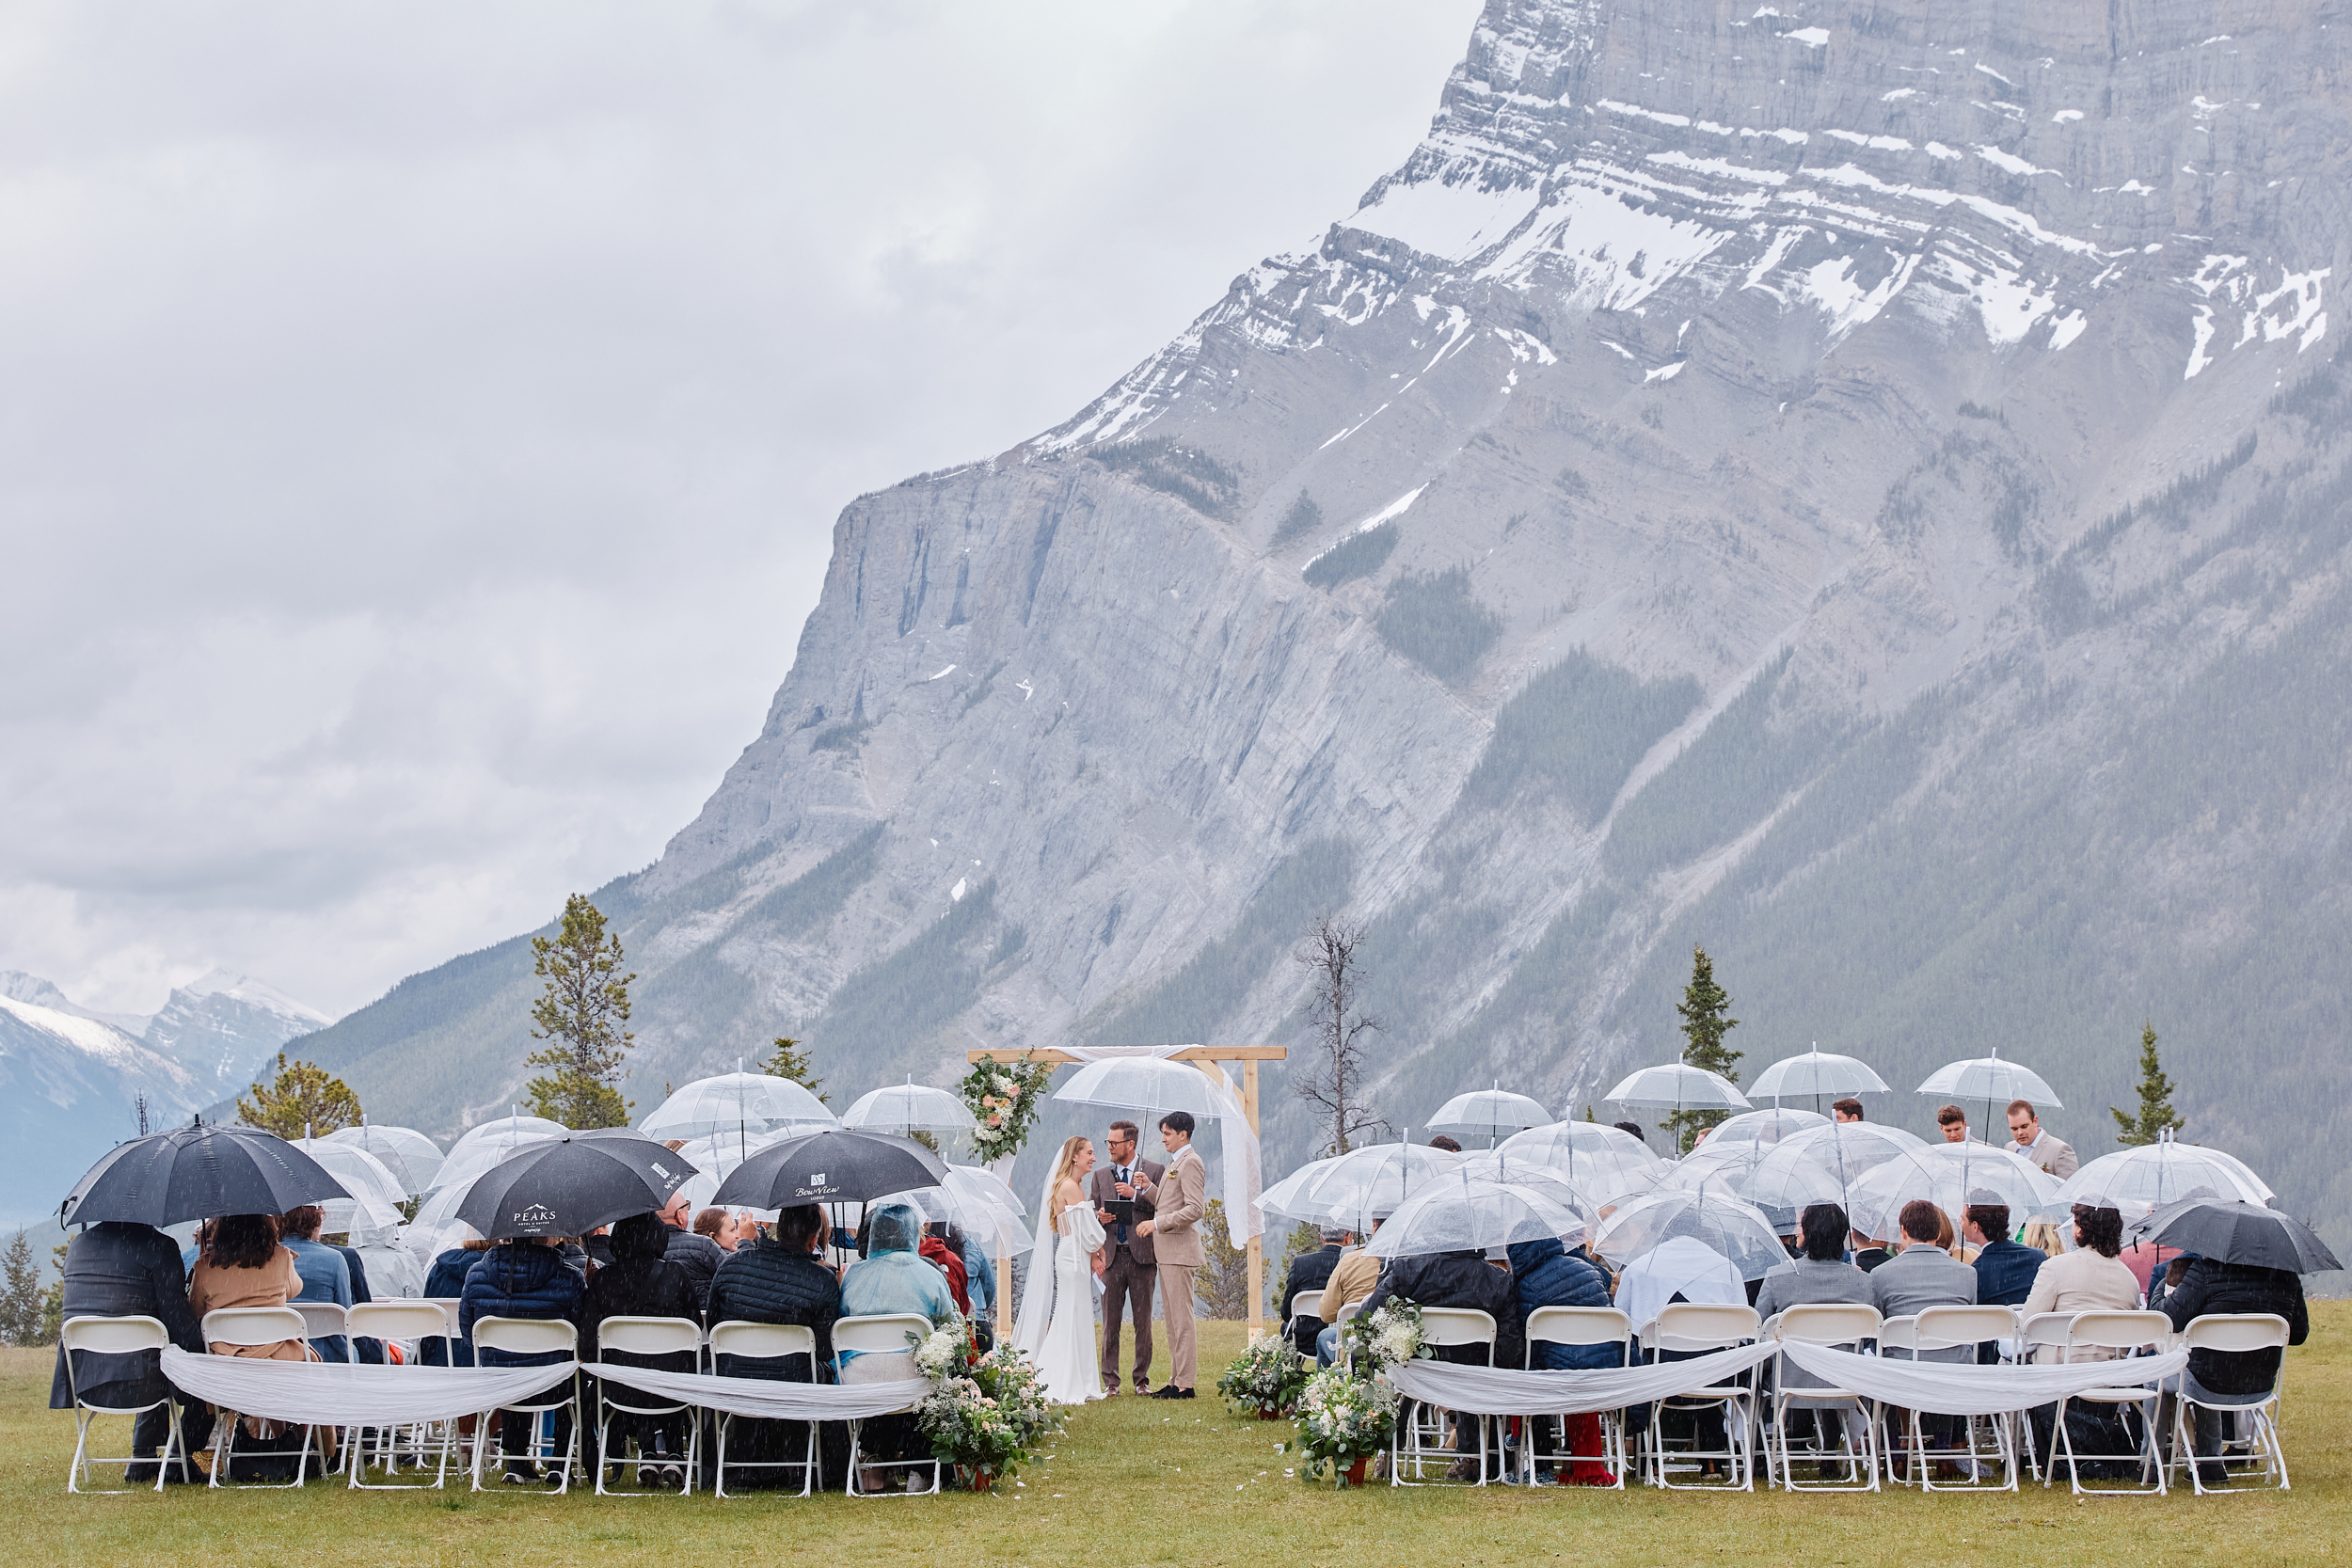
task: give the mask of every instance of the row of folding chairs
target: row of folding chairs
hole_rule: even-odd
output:
[[[2021,1464],[2047,1487],[2063,1461],[2074,1493],[2087,1493],[2065,1418],[2073,1405],[2132,1407],[2138,1418],[2141,1486],[2123,1491],[2162,1495],[2170,1472],[2185,1470],[2196,1492],[2208,1492],[2194,1449],[2198,1411],[2226,1415],[2237,1427],[2217,1461],[2284,1490],[2290,1482],[2278,1426],[2279,1388],[2240,1400],[2174,1398],[2170,1455],[2157,1444],[2163,1390],[2120,1380],[2058,1401],[2046,1456],[2037,1452],[2026,1411],[1961,1418],[1963,1443],[1947,1456],[1962,1479],[1939,1483],[1920,1411],[1903,1411],[1903,1428],[1889,1437],[1887,1408],[1851,1389],[1790,1386],[1785,1358],[1778,1358],[1767,1402],[1757,1371],[1663,1402],[1645,1427],[1639,1461],[1645,1481],[1667,1489],[1707,1484],[1690,1472],[1716,1467],[1724,1485],[1752,1490],[1759,1452],[1768,1482],[1794,1491],[1878,1491],[1882,1479],[1931,1490],[1980,1490],[1989,1468],[2002,1490],[2016,1491]],[[2063,1362],[2126,1357],[2136,1351],[2175,1348],[2242,1353],[2285,1346],[2289,1324],[2273,1314],[2215,1314],[2198,1318],[2176,1335],[2164,1314],[2148,1310],[2025,1315],[2007,1307],[1942,1307],[1885,1321],[1867,1304],[1820,1304],[1789,1307],[1767,1325],[1749,1307],[1676,1303],[1643,1329],[1639,1341],[1654,1365],[1666,1354],[1704,1354],[1755,1342],[1761,1337],[1907,1357],[1995,1343],[2004,1362],[2023,1362],[2047,1347]],[[1476,1449],[1444,1449],[1445,1414],[1415,1401],[1401,1410],[1390,1458],[1393,1484],[1427,1484],[1427,1468],[1474,1457],[1484,1484],[1490,1420],[1478,1420]],[[1617,1345],[1625,1364],[1632,1362],[1632,1325],[1617,1308],[1549,1307],[1529,1314],[1525,1331],[1527,1366],[1540,1345]],[[1485,1348],[1490,1366],[1498,1328],[1490,1315],[1473,1309],[1423,1307],[1422,1335],[1431,1346]],[[1660,1414],[1719,1417],[1724,1446],[1670,1449]],[[1630,1467],[1623,1412],[1602,1417],[1603,1455],[1614,1485],[1622,1487]],[[1539,1423],[1530,1419],[1518,1460],[1520,1470],[1594,1457],[1539,1450]],[[1320,1291],[1294,1297],[1293,1320],[1320,1313]],[[1809,1416],[1814,1436],[1803,1450],[1797,1445],[1793,1413]],[[1822,1437],[1834,1417],[1839,1433],[1835,1448]],[[1812,1465],[1816,1479],[1801,1480],[1800,1464]]]
[[[255,1347],[343,1334],[406,1342],[458,1338],[457,1302],[430,1299],[359,1304],[347,1310],[332,1304],[299,1303],[278,1307],[224,1308],[206,1314],[200,1330],[207,1343]],[[807,1326],[729,1321],[708,1327],[688,1318],[612,1317],[598,1325],[598,1357],[694,1354],[697,1370],[715,1366],[718,1356],[767,1361],[817,1354],[815,1333]],[[579,1377],[569,1375],[537,1398],[480,1414],[470,1466],[473,1489],[481,1490],[487,1462],[553,1462],[560,1466],[558,1491],[566,1491],[580,1466],[584,1402]],[[458,1446],[458,1422],[447,1421],[397,1429],[344,1429],[338,1464],[354,1490],[444,1485]],[[917,1376],[909,1338],[930,1333],[930,1322],[916,1313],[842,1318],[831,1331],[836,1364],[845,1382],[867,1382]],[[68,1492],[93,1492],[94,1466],[148,1463],[132,1455],[103,1456],[91,1452],[91,1420],[165,1410],[170,1430],[157,1463],[157,1491],[173,1463],[191,1480],[176,1397],[129,1408],[92,1403],[74,1387],[77,1442],[69,1471]],[[76,1353],[124,1354],[168,1348],[169,1331],[153,1316],[72,1318],[60,1334],[71,1385]],[[598,1496],[632,1496],[607,1489],[615,1418],[641,1418],[700,1415],[692,1405],[644,1395],[609,1379],[596,1379],[595,1488]],[[477,1351],[578,1358],[578,1333],[569,1322],[487,1316],[476,1319],[470,1342]],[[805,1448],[797,1460],[730,1459],[728,1445],[737,1417],[718,1413],[713,1491],[723,1498],[729,1469],[798,1469],[803,1497],[812,1495],[820,1474],[818,1423],[808,1422]],[[929,1467],[930,1485],[914,1493],[879,1493],[862,1486],[862,1421],[851,1421],[848,1494],[854,1497],[930,1495],[942,1489],[943,1466],[936,1460],[891,1463]],[[228,1487],[241,1417],[224,1410],[210,1486]],[[528,1416],[534,1434],[526,1452],[506,1456],[495,1418],[502,1414]],[[315,1427],[306,1425],[293,1481],[244,1484],[299,1487],[316,1449],[324,1474],[328,1464]],[[690,1493],[699,1470],[702,1421],[690,1418],[685,1471]],[[421,1470],[430,1455],[436,1470],[430,1483],[391,1481],[404,1458]],[[548,1433],[548,1417],[569,1416],[561,1455]],[[387,1479],[367,1481],[372,1465]]]

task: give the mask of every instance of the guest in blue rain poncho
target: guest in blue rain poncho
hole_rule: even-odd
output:
[[[954,1323],[960,1316],[944,1275],[935,1266],[919,1256],[922,1219],[911,1205],[893,1203],[872,1212],[867,1220],[867,1257],[848,1267],[841,1283],[840,1308],[843,1317],[910,1313],[924,1315],[939,1327]],[[845,1369],[855,1353],[842,1353]],[[911,1370],[892,1375],[914,1375]]]

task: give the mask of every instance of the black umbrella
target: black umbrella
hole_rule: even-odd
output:
[[[302,1204],[353,1196],[311,1157],[271,1132],[240,1125],[197,1123],[125,1142],[112,1149],[87,1172],[58,1208],[62,1225],[127,1220],[159,1227],[230,1214],[279,1213]]]
[[[2191,1196],[2155,1210],[2135,1228],[2141,1237],[2220,1262],[2276,1269],[2301,1274],[2342,1268],[2329,1248],[2304,1224],[2282,1212],[2242,1200],[2232,1201],[2207,1196]]]
[[[491,1238],[579,1236],[619,1218],[660,1209],[697,1167],[669,1148],[625,1127],[586,1131],[521,1147],[475,1180],[457,1210],[457,1217]]]
[[[908,1138],[857,1130],[824,1129],[777,1143],[753,1154],[727,1176],[713,1198],[715,1205],[775,1209],[809,1204],[858,1201],[942,1184],[946,1166],[937,1154]]]

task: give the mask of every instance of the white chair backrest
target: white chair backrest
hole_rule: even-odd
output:
[[[608,1354],[655,1354],[699,1352],[703,1341],[701,1326],[692,1320],[681,1317],[615,1316],[604,1319],[596,1330],[599,1359]]]
[[[1478,1309],[1435,1307],[1424,1307],[1421,1314],[1422,1337],[1425,1344],[1436,1346],[1487,1346],[1491,1359],[1491,1349],[1497,1335],[1496,1322],[1491,1315]]]
[[[68,1320],[62,1326],[60,1343],[65,1352],[79,1350],[102,1354],[124,1354],[165,1348],[170,1344],[168,1330],[161,1321],[151,1316],[135,1315],[119,1317],[82,1316]]]
[[[1323,1291],[1319,1290],[1298,1291],[1292,1299],[1291,1316],[1296,1318],[1319,1317]]]
[[[345,1308],[335,1303],[303,1302],[289,1302],[289,1306],[301,1315],[306,1324],[308,1337],[314,1339],[344,1335],[348,1332]]]
[[[1646,1348],[1682,1352],[1724,1349],[1757,1338],[1761,1323],[1753,1307],[1687,1303],[1669,1304],[1660,1311],[1654,1330],[1645,1340]]]
[[[1623,1344],[1629,1338],[1631,1327],[1628,1315],[1615,1307],[1581,1307],[1553,1306],[1535,1308],[1526,1319],[1525,1337],[1530,1345],[1539,1342],[1576,1346],[1602,1344]]]
[[[773,1358],[798,1354],[816,1355],[816,1338],[812,1328],[806,1325],[764,1323],[741,1320],[730,1320],[712,1326],[707,1339],[712,1354],[761,1358]]]
[[[1334,1321],[1336,1323],[1345,1323],[1361,1315],[1365,1303],[1370,1298],[1366,1297],[1358,1299],[1342,1307]]]
[[[351,1334],[383,1339],[420,1339],[442,1336],[453,1332],[440,1307],[427,1301],[406,1300],[357,1304],[346,1313],[346,1327]]]
[[[578,1332],[568,1321],[485,1316],[475,1319],[472,1341],[477,1350],[493,1350],[507,1354],[523,1354],[559,1353],[577,1354]]]
[[[2182,1332],[2182,1343],[2187,1349],[2229,1353],[2242,1353],[2287,1346],[2291,1327],[2281,1315],[2249,1313],[2246,1314],[2205,1314],[2193,1319]]]
[[[1877,1337],[1878,1347],[1883,1354],[1888,1351],[1916,1352],[1916,1316],[1907,1314],[1883,1320]]]
[[[2159,1311],[2088,1311],[2075,1314],[2069,1326],[2067,1343],[2070,1350],[2091,1348],[2122,1351],[2148,1345],[2161,1346],[2173,1332],[2169,1317]]]
[[[2023,1318],[2017,1336],[2027,1349],[2039,1347],[2053,1347],[2062,1350],[2067,1344],[2068,1328],[2074,1314],[2060,1312],[2045,1312]]]
[[[1839,1303],[1836,1304],[1804,1304],[1789,1307],[1778,1315],[1774,1338],[1817,1345],[1837,1345],[1877,1338],[1882,1320],[1876,1308],[1867,1304]]]
[[[2014,1336],[2017,1330],[2015,1314],[2010,1307],[1995,1306],[1950,1306],[1923,1308],[1915,1317],[1915,1348],[1923,1351],[1971,1345]]]
[[[836,1354],[846,1351],[866,1354],[911,1354],[914,1347],[909,1338],[910,1334],[917,1343],[933,1330],[930,1321],[919,1313],[842,1317],[835,1322],[831,1337]]]
[[[242,1346],[255,1346],[307,1338],[307,1327],[303,1315],[290,1307],[270,1307],[221,1308],[206,1313],[202,1321],[201,1333],[208,1343],[217,1342]]]

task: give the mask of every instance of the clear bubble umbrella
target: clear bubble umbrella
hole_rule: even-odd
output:
[[[862,1096],[841,1117],[842,1127],[896,1132],[903,1136],[914,1132],[955,1133],[975,1128],[977,1121],[959,1095],[930,1085],[914,1085],[910,1077],[904,1085],[880,1087]]]
[[[1426,1185],[1401,1203],[1364,1249],[1371,1255],[1384,1259],[1492,1248],[1581,1232],[1584,1222],[1579,1213],[1528,1186],[1471,1180],[1458,1170]]]
[[[1718,1148],[1716,1138],[1672,1167],[1661,1187],[1727,1192],[1756,1206],[1780,1236],[1795,1234],[1801,1211],[1814,1203],[1841,1203],[1845,1192],[1836,1178],[1806,1151],[1784,1144],[1735,1143]]]
[[[793,1080],[742,1070],[739,1060],[738,1071],[693,1080],[675,1091],[637,1124],[639,1132],[659,1141],[699,1138],[732,1131],[744,1134],[793,1124],[809,1129],[837,1125],[836,1119],[813,1092]]]
[[[550,1133],[537,1131],[520,1131],[471,1142],[462,1138],[453,1146],[436,1176],[436,1195],[451,1188],[469,1188],[473,1180],[520,1148],[559,1137],[569,1136],[568,1129]]]
[[[1771,1146],[1798,1132],[1830,1124],[1830,1117],[1803,1110],[1771,1107],[1735,1115],[1714,1128],[1701,1148],[1708,1149],[1741,1142]],[[1757,1098],[1765,1097],[1759,1089]]]
[[[1499,1081],[1489,1090],[1466,1092],[1448,1101],[1429,1118],[1426,1131],[1460,1137],[1484,1136],[1491,1147],[1498,1139],[1523,1130],[1547,1125],[1554,1119],[1539,1101],[1523,1095],[1501,1090]]]
[[[1851,1056],[1820,1053],[1817,1046],[1806,1053],[1776,1061],[1763,1069],[1748,1091],[1756,1101],[1808,1097],[1819,1101],[1887,1090],[1887,1084],[1867,1065]]]
[[[1910,1202],[1923,1200],[1935,1204],[1960,1231],[1965,1209],[1975,1202],[2006,1207],[2018,1221],[2046,1206],[2059,1184],[2026,1160],[1988,1145],[1927,1145],[1879,1164],[1853,1184],[1846,1200],[1851,1227],[1866,1237],[1889,1243],[1900,1236],[1899,1212]]]
[[[376,1158],[392,1175],[409,1197],[431,1192],[445,1156],[438,1145],[425,1133],[405,1127],[363,1123],[358,1126],[342,1128],[327,1135],[328,1141],[356,1145]]]
[[[1820,1165],[1837,1183],[1841,1195],[1850,1193],[1853,1183],[1878,1165],[1905,1153],[1927,1147],[1924,1140],[1901,1129],[1869,1122],[1832,1123],[1785,1136],[1776,1148],[1798,1150]]]
[[[1648,1191],[1662,1175],[1666,1164],[1644,1141],[1613,1126],[1588,1121],[1564,1120],[1519,1132],[1502,1142],[1497,1151],[1551,1165],[1596,1203],[1611,1201],[1624,1194]]]
[[[328,1233],[346,1233],[356,1228],[374,1229],[399,1226],[402,1221],[401,1206],[407,1196],[399,1180],[376,1158],[355,1144],[326,1138],[306,1138],[288,1141],[314,1160],[342,1186],[349,1196],[319,1200],[326,1216],[323,1230]]]
[[[476,1125],[461,1134],[449,1150],[450,1156],[486,1144],[497,1144],[511,1149],[530,1138],[565,1136],[570,1130],[558,1121],[535,1116],[524,1116],[517,1107],[510,1116]]]
[[[1983,1124],[1988,1130],[1995,1125],[1991,1113],[1996,1103],[2003,1105],[2021,1098],[2036,1104],[2037,1108],[2064,1106],[2045,1079],[2022,1064],[2001,1059],[1995,1047],[1988,1056],[1952,1062],[1939,1069],[1921,1084],[1915,1092],[1954,1101],[1983,1102],[1986,1116]]]
[[[1595,1201],[1552,1166],[1523,1159],[1515,1159],[1501,1148],[1467,1155],[1456,1173],[1471,1180],[1516,1186],[1536,1193],[1577,1215],[1580,1227],[1589,1225],[1597,1217]]]
[[[457,1212],[470,1191],[471,1180],[440,1185],[421,1200],[415,1218],[402,1228],[402,1241],[428,1268],[439,1253],[465,1242],[483,1239],[478,1231],[457,1217]]]
[[[2271,1194],[2237,1160],[2214,1158],[2214,1151],[2174,1141],[2168,1135],[2156,1143],[2119,1150],[2085,1164],[2059,1184],[2042,1212],[2054,1217],[2068,1213],[2075,1203],[2118,1209],[2128,1224],[2144,1217],[2153,1210],[2204,1188],[2219,1197],[2265,1204]]]
[[[1373,1221],[1390,1214],[1415,1191],[1458,1167],[1464,1156],[1450,1151],[1403,1142],[1361,1148],[1315,1164],[1315,1180],[1305,1184],[1287,1211],[1288,1218],[1343,1226],[1360,1235],[1369,1231]]]
[[[1601,1223],[1593,1248],[1612,1263],[1620,1266],[1645,1255],[1673,1237],[1691,1237],[1728,1259],[1743,1279],[1756,1279],[1789,1257],[1767,1217],[1754,1206],[1727,1193],[1711,1190],[1663,1189],[1626,1204]]]
[[[1680,1111],[1704,1110],[1745,1111],[1755,1108],[1735,1084],[1718,1074],[1679,1062],[1645,1068],[1627,1076],[1602,1098],[1613,1102],[1633,1107]]]
[[[914,1189],[880,1198],[866,1206],[870,1209],[900,1201],[915,1208],[928,1223],[957,1224],[971,1236],[985,1243],[992,1255],[1016,1256],[1034,1247],[1034,1239],[1016,1212],[1009,1208],[996,1191],[992,1190],[984,1173],[971,1167],[950,1165],[941,1186]],[[983,1179],[977,1182],[970,1179],[975,1173]]]

